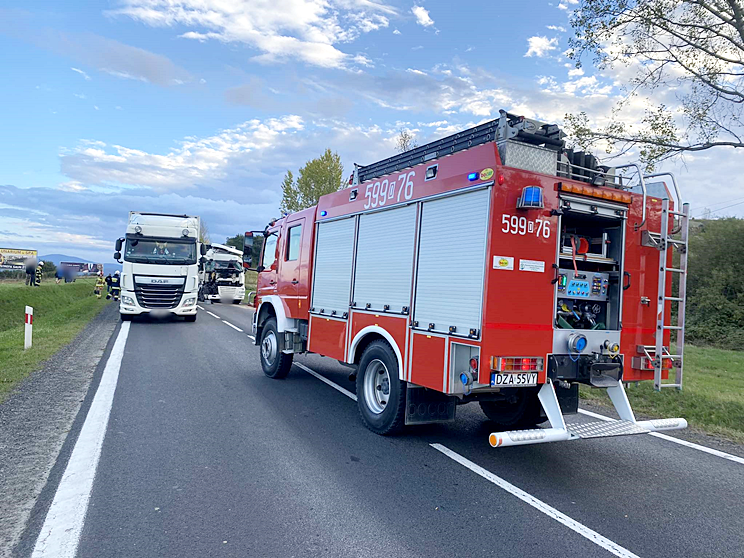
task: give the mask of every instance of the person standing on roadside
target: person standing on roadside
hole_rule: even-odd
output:
[[[41,281],[42,279],[43,265],[44,261],[40,261],[35,271],[35,277],[34,286],[40,286]]]
[[[25,266],[26,274],[26,279],[25,284],[28,286],[33,286],[34,284],[35,265],[35,261],[32,257],[26,260]]]
[[[63,277],[63,270],[59,267],[57,267],[55,271],[55,280],[56,284],[60,284],[61,280]]]
[[[118,301],[120,294],[120,274],[118,270],[117,270],[112,278],[111,285],[111,294],[107,295],[107,299],[113,296],[113,301]]]
[[[103,288],[106,283],[103,277],[103,273],[101,271],[97,277],[94,290],[95,295],[99,300],[102,296]]]
[[[107,291],[107,297],[108,299],[111,289],[112,279],[112,275],[110,273],[106,276],[105,280]]]

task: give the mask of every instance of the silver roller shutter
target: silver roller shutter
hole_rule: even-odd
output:
[[[358,308],[364,309],[368,303],[371,310],[384,311],[384,306],[388,304],[390,313],[402,313],[404,307],[409,309],[412,276],[415,233],[416,206],[410,205],[394,209],[361,215],[359,223],[358,244],[353,300]]]
[[[334,310],[339,317],[348,311],[351,286],[351,276],[355,226],[353,217],[341,220],[319,223],[317,233],[315,261],[311,308],[318,313],[322,308],[327,316]]]
[[[418,322],[418,328],[426,330],[431,323],[435,324],[433,331],[448,333],[451,326],[456,327],[456,334],[468,336],[470,329],[480,330],[483,294],[489,207],[489,190],[476,191],[422,203],[422,214],[414,320]]]

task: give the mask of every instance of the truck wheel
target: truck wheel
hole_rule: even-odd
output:
[[[197,318],[197,315],[195,314],[193,315],[189,315],[185,316],[185,321],[188,322],[195,322]]]
[[[356,388],[358,407],[362,418],[366,426],[372,431],[381,435],[389,435],[399,432],[404,426],[407,383],[399,380],[397,358],[393,350],[386,341],[378,340],[371,343],[363,352],[356,376]]]
[[[260,350],[261,365],[264,372],[268,377],[275,379],[281,379],[286,377],[290,370],[292,363],[293,355],[281,352],[280,335],[277,330],[276,322],[275,318],[270,318],[264,325],[261,333]]]
[[[132,314],[120,314],[122,322],[123,321],[131,321],[133,316]]]
[[[517,388],[514,393],[512,398],[498,401],[479,401],[481,408],[488,419],[503,429],[509,429],[517,427],[524,428],[529,428],[547,420],[540,415],[541,406],[536,391],[521,388]]]

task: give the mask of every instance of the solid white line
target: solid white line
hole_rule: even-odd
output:
[[[112,406],[122,360],[131,322],[123,322],[105,367],[97,390],[77,440],[46,517],[33,551],[32,558],[73,558],[76,553],[87,510],[93,483],[107,427],[110,411]]]
[[[711,448],[697,444],[678,438],[657,432],[651,432],[649,435],[675,443],[725,459],[741,464],[744,464],[744,458],[730,454]],[[582,409],[579,409],[579,413],[605,421],[615,421],[615,419],[606,416]]]
[[[214,317],[214,318],[221,319],[221,317],[209,311],[205,311],[210,315]]]
[[[202,310],[205,310],[205,308],[201,307],[203,306],[197,305],[198,308]]]
[[[323,382],[337,390],[353,400],[357,402],[357,396],[353,393],[347,390],[339,385],[328,379],[304,365],[300,363],[295,362],[294,364],[298,367],[304,370],[310,374],[314,376]]]
[[[222,321],[227,325],[236,330],[240,332],[243,332],[243,330],[227,321],[223,319]]]
[[[525,502],[541,512],[555,520],[616,556],[623,558],[639,558],[637,555],[624,548],[545,503],[498,476],[483,468],[441,444],[433,443],[432,447],[489,481]]]

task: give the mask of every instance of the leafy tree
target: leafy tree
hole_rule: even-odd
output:
[[[244,238],[245,240],[244,234],[238,234],[232,237],[228,237],[224,243],[228,246],[232,246],[242,251],[244,244]]]
[[[333,153],[327,148],[323,155],[307,162],[305,166],[299,169],[299,173],[296,181],[292,172],[288,170],[282,182],[282,191],[283,195],[280,207],[281,213],[289,213],[298,211],[317,204],[320,196],[337,191],[342,187],[343,167],[338,153]]]
[[[619,149],[621,153],[637,145],[644,163],[650,168],[657,162],[681,153],[699,151],[721,146],[744,147],[742,113],[744,106],[744,6],[741,0],[583,0],[570,21],[576,35],[570,42],[569,54],[580,68],[583,56],[589,55],[600,69],[609,70],[621,65],[632,66],[634,75],[626,96],[614,109],[612,123],[600,129],[589,129],[587,114],[567,115],[568,130],[580,147],[585,148],[598,143],[607,146],[608,152]],[[632,102],[639,100],[643,94],[648,107],[644,118],[636,125],[628,125],[622,121]],[[678,91],[681,111],[652,101],[653,96],[671,89]]]
[[[200,219],[200,223],[199,242],[205,244],[209,244],[211,243],[209,231],[207,226],[204,220]]]
[[[741,349],[744,344],[744,220],[733,218],[705,221],[692,221],[690,228],[686,315],[686,338],[693,343],[709,344],[732,349]]]
[[[407,129],[401,129],[397,138],[395,147],[398,152],[402,153],[416,148],[418,145],[414,135]]]

